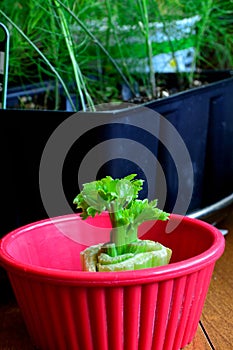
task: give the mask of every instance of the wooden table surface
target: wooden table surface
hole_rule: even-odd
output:
[[[233,266],[233,212],[230,213],[217,227],[220,229],[227,229],[228,231],[225,237],[226,243],[224,254],[216,263],[203,311],[200,323],[196,334],[193,340],[189,345],[185,347],[185,350],[233,350],[233,344],[233,276],[232,272]],[[4,294],[2,286],[0,290],[3,294],[0,295],[0,350],[35,350],[31,342],[19,309],[9,285]],[[1,271],[0,277],[0,282],[5,284],[9,283],[7,278],[4,279],[4,271]]]

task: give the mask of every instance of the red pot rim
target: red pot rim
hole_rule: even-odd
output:
[[[7,248],[8,244],[18,236],[34,227],[43,227],[47,225],[51,225],[51,219],[41,220],[21,227],[9,233],[2,238],[0,242],[0,263],[8,272],[12,272],[29,277],[34,279],[38,279],[60,284],[64,283],[72,285],[86,285],[97,286],[127,285],[149,283],[178,277],[192,273],[214,263],[223,253],[225,246],[225,240],[221,232],[215,227],[201,220],[175,214],[171,214],[170,219],[180,223],[183,219],[187,223],[194,224],[211,232],[213,239],[213,243],[209,249],[202,253],[194,257],[178,262],[171,263],[164,266],[133,271],[107,272],[103,272],[99,273],[82,271],[74,271],[42,267],[23,263],[17,260],[8,253]],[[57,223],[63,221],[68,221],[77,216],[76,214],[71,214],[52,218],[53,222]]]

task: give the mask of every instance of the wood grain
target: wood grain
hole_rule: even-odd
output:
[[[16,302],[12,301],[12,302],[6,305],[1,305],[0,310],[0,350],[31,350],[35,349],[32,344],[29,336],[26,329],[25,324],[23,320],[19,309]]]
[[[193,340],[189,345],[184,348],[184,350],[212,350],[207,338],[206,337],[202,330],[200,326],[199,326],[196,334]]]
[[[225,237],[226,243],[225,250],[221,258],[216,263],[207,297],[202,314],[202,322],[210,338],[213,345],[216,350],[232,350],[233,348],[233,289],[233,215],[233,210],[225,221],[217,226],[221,229],[228,229],[228,233]]]

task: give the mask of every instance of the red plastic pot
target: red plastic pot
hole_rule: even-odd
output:
[[[37,222],[15,230],[2,238],[0,249],[0,262],[7,271],[33,343],[41,350],[62,350],[66,349],[79,350],[176,350],[182,348],[191,342],[196,332],[216,260],[223,254],[225,241],[220,231],[211,225],[199,220],[172,214],[169,224],[174,226],[170,233],[166,233],[168,222],[157,221],[140,227],[143,238],[156,240],[170,247],[173,251],[171,264],[165,266],[135,271],[111,272],[80,272],[79,252],[86,246],[80,240],[78,229],[81,221],[79,215],[69,215]],[[102,227],[103,235],[109,232],[109,220],[105,214],[89,220],[89,224],[97,231],[97,226]]]

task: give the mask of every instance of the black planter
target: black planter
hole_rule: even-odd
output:
[[[230,78],[184,92],[160,101],[156,101],[150,104],[150,108],[157,111],[171,122],[178,131],[185,143],[189,151],[192,160],[194,172],[194,187],[192,199],[190,204],[189,211],[204,207],[213,203],[227,196],[233,192],[233,118],[232,110],[233,106],[233,78]],[[177,183],[174,179],[173,175],[175,172],[174,164],[167,154],[162,149],[158,151],[158,157],[161,161],[166,172],[170,176],[167,181],[168,186],[169,200],[168,208],[171,209],[170,203],[175,200],[177,189]]]
[[[90,113],[85,113],[85,133],[81,132],[77,122],[83,123],[83,113],[78,113],[76,126],[77,139],[73,142],[65,158],[62,173],[62,184],[67,202],[71,207],[64,207],[51,178],[48,182],[48,193],[54,190],[53,199],[56,204],[52,215],[65,214],[72,210],[72,200],[79,190],[77,177],[83,161],[91,151],[106,142],[106,152],[96,153],[100,166],[96,173],[98,177],[109,175],[120,177],[133,172],[145,179],[145,186],[142,195],[158,198],[161,205],[168,211],[174,210],[178,193],[183,193],[178,210],[183,211],[188,201],[187,214],[200,209],[233,193],[233,115],[233,77],[201,87],[197,88],[146,104],[143,108],[147,115],[141,115],[141,106],[119,111]],[[1,182],[2,186],[1,197],[2,203],[1,236],[17,227],[49,216],[41,198],[39,183],[39,168],[42,154],[46,143],[57,127],[73,118],[73,112],[5,109],[0,111],[2,123],[1,132]],[[193,181],[190,177],[189,169],[184,161],[184,154],[179,154],[180,147],[176,147],[176,134],[170,133],[164,121],[169,122],[180,136],[190,156],[193,172]],[[52,176],[57,177],[53,165],[49,164]],[[161,119],[154,118],[154,110],[161,115]],[[166,194],[161,184],[161,180],[166,182]],[[179,170],[175,169],[177,165],[175,159],[179,159]],[[70,134],[68,128],[66,136],[69,141]],[[191,199],[187,200],[186,195],[191,193]],[[56,155],[59,157],[59,146]],[[144,122],[138,124],[137,119]],[[161,175],[161,168],[164,176]]]

